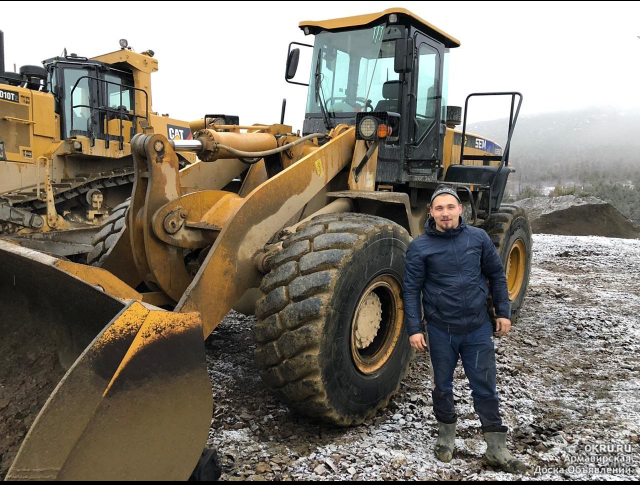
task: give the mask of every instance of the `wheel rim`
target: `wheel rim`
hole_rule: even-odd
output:
[[[355,365],[360,372],[366,375],[371,375],[378,371],[388,362],[399,339],[402,331],[403,308],[401,294],[401,285],[395,278],[389,275],[381,275],[374,279],[363,292],[357,304],[351,324],[351,336],[350,343],[352,358]]]
[[[522,239],[518,239],[511,248],[507,261],[507,279],[509,295],[510,300],[514,300],[520,292],[524,283],[526,254],[526,248]]]

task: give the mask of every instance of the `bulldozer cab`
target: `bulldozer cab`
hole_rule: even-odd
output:
[[[320,22],[302,22],[300,26],[306,34],[314,34],[315,38],[304,128],[304,133],[324,131],[340,123],[345,123],[358,126],[357,134],[360,139],[374,138],[375,119],[387,119],[391,132],[379,146],[379,161],[420,161],[418,169],[430,169],[443,157],[443,143],[446,130],[448,49],[460,46],[458,41],[404,9],[389,9],[382,13]],[[400,174],[394,171],[387,176],[399,182],[406,182]]]
[[[100,61],[90,60],[73,55],[46,60],[44,64],[48,74],[48,82],[55,99],[56,112],[61,116],[61,138],[66,139],[82,136],[94,140],[98,138],[107,142],[115,141],[121,144],[128,143],[133,135],[138,131],[139,121],[143,119],[148,120],[148,93],[135,87],[133,74],[129,71],[115,67]],[[135,95],[137,91],[145,100],[145,108],[140,112],[136,111]]]

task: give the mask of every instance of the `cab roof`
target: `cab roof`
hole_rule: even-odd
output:
[[[390,8],[381,12],[321,21],[306,21],[300,22],[299,27],[302,29],[309,26],[311,33],[315,34],[322,30],[331,31],[335,31],[349,28],[365,26],[374,23],[380,19],[391,14],[396,14],[400,17],[405,16],[411,20],[426,34],[442,42],[448,48],[460,47],[460,41],[432,25],[408,10],[403,8]]]

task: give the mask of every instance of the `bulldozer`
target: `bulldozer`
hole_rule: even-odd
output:
[[[243,125],[223,114],[204,121],[191,140],[170,140],[162,133],[136,133],[130,141],[134,181],[130,200],[122,204],[94,240],[93,265],[82,265],[0,240],[0,294],[2,298],[3,366],[17,371],[3,373],[1,385],[15,401],[4,403],[6,428],[16,416],[38,413],[8,471],[6,479],[187,479],[198,464],[210,430],[213,402],[203,343],[231,309],[254,316],[255,359],[265,386],[297,412],[340,426],[358,425],[389,403],[407,372],[413,354],[405,330],[402,294],[404,258],[411,240],[423,233],[431,193],[443,182],[456,189],[462,199],[467,223],[485,229],[495,244],[505,266],[513,319],[517,320],[527,290],[532,256],[531,227],[523,210],[502,203],[507,177],[514,170],[509,164],[510,145],[523,98],[518,92],[476,93],[467,98],[464,109],[448,105],[446,83],[449,52],[461,42],[407,10],[396,8],[372,14],[299,24],[305,34],[316,38],[313,44],[290,43],[284,80],[309,86],[302,134],[283,124]],[[489,95],[510,97],[511,109],[506,146],[465,130],[470,98]],[[313,57],[309,83],[294,81],[303,49]],[[28,378],[38,360],[46,363],[49,371],[41,380],[21,377],[18,370],[26,367]],[[180,155],[196,154],[200,161],[181,170]],[[34,352],[33,341],[43,353],[19,360],[19,351]],[[20,440],[4,455],[14,457]],[[25,398],[32,390],[39,398]]]
[[[191,139],[191,124],[152,112],[151,73],[158,71],[158,62],[151,50],[136,54],[125,39],[120,41],[120,50],[89,59],[73,53],[47,59],[39,66],[22,66],[17,73],[5,72],[4,57],[4,34],[0,30],[0,236],[18,237],[31,248],[79,260],[92,249],[91,241],[113,209],[130,196],[133,179],[133,164],[130,146],[131,137],[138,133],[163,133],[170,139]],[[186,166],[196,161],[194,153],[180,154],[182,165]]]

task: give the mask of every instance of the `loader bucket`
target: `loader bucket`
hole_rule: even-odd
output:
[[[212,392],[206,368],[202,324],[199,313],[172,313],[135,301],[116,298],[103,291],[112,288],[108,282],[102,288],[73,276],[72,264],[0,240],[0,329],[2,336],[0,347],[0,441],[2,457],[0,477],[6,473],[6,480],[50,480],[187,479],[194,468],[206,443],[212,415]]]

